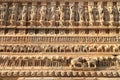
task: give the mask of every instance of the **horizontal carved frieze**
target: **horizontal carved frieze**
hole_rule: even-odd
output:
[[[94,57],[96,58],[90,57],[79,57],[75,58],[71,57],[53,56],[51,56],[45,57],[47,56],[39,57],[14,57],[0,56],[0,69],[10,69],[10,67],[16,69],[18,68],[19,69],[23,68],[24,69],[28,67],[28,69],[38,69],[38,70],[42,68],[45,69],[45,68],[48,69],[46,68],[50,69],[54,68],[57,69],[62,68],[60,69],[74,70],[72,71],[77,70],[97,70],[95,71],[100,70],[110,70],[110,69],[112,70],[119,69],[120,64],[120,60],[119,57],[115,56],[111,57]]]
[[[50,54],[55,53],[57,54],[58,53],[64,54],[62,53],[69,53],[67,52],[72,53],[77,53],[82,52],[80,53],[84,52],[88,53],[86,52],[117,52],[115,53],[120,52],[120,46],[118,43],[117,45],[115,44],[105,45],[107,44],[102,44],[96,45],[98,44],[94,45],[96,44],[93,45],[89,44],[85,45],[87,44],[81,45],[83,44],[79,45],[75,45],[75,44],[70,45],[60,44],[62,45],[58,44],[53,44],[55,45],[49,44],[50,45],[46,44],[41,44],[37,45],[39,44],[35,45],[31,44],[27,45],[19,44],[20,45],[16,44],[17,45],[13,44],[15,45],[11,44],[13,45],[0,45],[0,52],[16,52],[14,53],[18,52],[19,53],[20,51],[21,55],[23,53],[30,53],[28,54],[33,53],[41,53],[43,52],[48,53],[52,53]]]
[[[88,36],[78,37],[80,36],[66,36],[68,37],[64,36],[55,36],[57,37],[53,36],[2,36],[4,37],[0,36],[0,43],[4,44],[8,43],[6,44],[17,43],[24,43],[28,44],[31,43],[29,44],[33,43],[31,44],[44,43],[81,43],[79,44],[84,43],[119,43],[119,41],[120,41],[118,36],[113,36],[109,37],[103,36],[96,37]]]
[[[106,80],[106,77],[109,77],[110,79],[111,80],[113,80],[113,78],[112,79],[110,77],[114,77],[115,80],[115,78],[120,79],[117,77],[120,77],[120,75],[119,71],[112,71],[114,72],[107,71],[109,72],[105,71],[91,71],[93,72],[89,71],[85,72],[86,71],[79,71],[81,72],[76,71],[72,72],[74,71],[29,71],[31,70],[27,71],[28,70],[24,71],[20,70],[22,71],[8,71],[0,72],[0,76],[3,77],[27,77],[25,78],[24,79],[25,80],[29,80],[27,79],[32,80],[41,79],[41,78],[38,77],[45,77],[43,78],[42,79],[42,80],[46,79],[44,80],[49,79],[46,77],[49,77],[50,80],[51,78],[52,77],[53,77],[55,78],[53,78],[51,79],[58,79],[61,78],[59,79],[65,80],[63,79],[70,80],[74,80],[72,79],[81,80],[85,80],[83,79],[89,80],[94,80],[93,76],[94,77],[95,77],[99,78],[100,76],[100,80],[102,76],[103,77],[102,79]],[[29,77],[27,76],[31,76],[31,78]],[[59,77],[57,78],[56,78],[55,77]],[[23,79],[19,79],[22,80],[23,80]],[[83,77],[85,78],[82,78]],[[88,76],[88,79],[87,78]]]
[[[100,2],[87,2],[77,1],[70,3],[68,0],[68,2],[65,0],[67,2],[61,2],[57,1],[53,2],[48,2],[42,3],[44,2],[32,3],[8,3],[0,3],[1,8],[0,9],[1,13],[0,14],[0,25],[3,26],[42,26],[40,27],[47,26],[57,26],[55,27],[62,26],[119,26],[120,24],[119,13],[120,8],[119,7],[119,1],[113,2],[104,2],[106,1]]]
[[[62,35],[60,36],[64,35],[69,36],[67,35],[78,36],[76,35],[84,36],[82,35],[87,36],[92,36],[90,35],[97,36],[102,36],[100,35],[108,36],[115,35],[113,36],[118,35],[119,35],[120,31],[120,29],[116,28],[112,29],[105,28],[104,30],[104,28],[100,29],[99,28],[95,29],[96,28],[92,29],[94,28],[89,28],[89,29],[84,27],[84,28],[79,29],[78,27],[77,29],[67,28],[63,29],[65,28],[58,28],[54,29],[56,28],[52,29],[48,28],[44,29],[45,28],[39,29],[34,28],[30,29],[9,29],[11,28],[7,29],[0,29],[0,35],[8,35],[6,36],[12,35],[16,36],[23,35],[30,35],[34,36],[38,35],[36,36],[43,35],[47,35],[45,36],[49,35],[54,36],[52,35],[57,36],[60,35],[58,36]]]
[[[47,0],[0,0],[0,2],[56,2],[56,1],[60,2],[58,1],[63,2],[75,2],[86,1],[90,2],[89,1],[91,2],[91,0],[49,0],[45,1]],[[120,1],[118,0],[100,0],[103,1],[114,1],[112,2],[116,1]],[[93,1],[100,1],[98,0],[92,0]]]

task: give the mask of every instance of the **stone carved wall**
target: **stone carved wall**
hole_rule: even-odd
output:
[[[81,26],[79,25],[86,26],[111,26],[111,25],[115,26],[119,26],[119,6],[119,2],[102,2],[99,6],[100,2],[83,2],[83,4],[79,2],[72,2],[74,3],[67,2],[63,3],[59,2],[55,2],[53,3],[47,2],[44,4],[43,2],[37,3],[9,3],[5,2],[7,3],[2,3],[0,4],[1,8],[1,12],[0,16],[1,20],[0,18],[1,25],[6,26],[6,25],[8,26],[12,25],[13,26],[30,26],[43,27],[54,26],[56,27],[61,26],[59,27],[66,26]],[[111,22],[110,20],[111,18]],[[112,5],[109,5],[110,4]],[[98,10],[99,9],[101,10]]]
[[[36,0],[32,1],[28,0],[0,0],[0,77],[6,77],[5,80],[9,77],[40,77],[39,79],[45,80],[43,78],[51,77],[59,79],[71,77],[71,80],[82,77],[87,78],[92,77],[96,77],[96,79],[103,77],[109,77],[116,78],[120,77],[119,72],[120,60],[119,56],[120,48],[119,41],[120,11],[120,1],[116,0],[112,1],[95,0],[91,1],[67,0],[56,1],[52,0]],[[21,80],[26,80],[25,78]],[[70,79],[65,79],[68,80]],[[84,80],[86,79],[81,79]]]

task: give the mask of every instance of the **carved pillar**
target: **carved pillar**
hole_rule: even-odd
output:
[[[99,1],[97,6],[98,6],[99,11],[99,15],[100,19],[99,18],[100,25],[101,25],[103,21],[102,17],[101,13],[102,15],[102,5],[101,7],[102,3],[103,2]]]

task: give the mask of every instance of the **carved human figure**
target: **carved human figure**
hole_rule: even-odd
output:
[[[23,25],[21,26],[25,25],[25,24],[27,17],[27,6],[25,5],[23,5],[22,8],[19,9],[19,14],[21,15],[18,16],[18,20],[20,20],[20,25]]]
[[[110,14],[106,6],[103,6],[103,8],[102,12],[103,16],[102,17],[104,22],[106,22],[110,21]]]
[[[6,3],[2,3],[0,6],[0,19],[5,19],[7,8],[7,4]]]
[[[117,6],[113,6],[112,10],[113,18],[114,21],[117,22],[120,20],[120,14]]]
[[[61,11],[59,6],[57,5],[56,4],[55,11],[55,16],[54,14],[55,18],[55,21],[59,21],[60,20],[60,16],[61,12],[59,11]]]
[[[27,7],[28,6],[24,5],[21,13],[22,15],[21,21],[22,19],[22,21],[26,21],[27,15]]]
[[[72,20],[77,21],[81,20],[80,19],[79,16],[80,18],[80,13],[79,15],[80,10],[78,4],[79,3],[75,3],[72,7]]]
[[[81,13],[82,15],[82,19],[84,22],[88,22],[89,20],[89,13],[87,5],[86,7],[85,5],[82,9]]]
[[[37,12],[38,16],[37,17],[38,22],[41,22],[42,20],[43,7],[39,6]]]
[[[36,19],[36,13],[37,9],[35,5],[32,5],[30,17],[31,21]]]
[[[2,3],[0,6],[0,25],[4,25],[5,18],[7,13],[7,8],[8,4],[6,3]]]
[[[45,22],[46,21],[50,21],[51,20],[53,13],[52,15],[53,11],[52,13],[52,7],[49,3],[48,5],[47,3],[46,8],[44,8],[44,14],[45,12],[44,17]]]
[[[95,23],[98,19],[99,21],[99,12],[97,6],[94,6],[93,10],[92,8],[92,14],[93,20]]]
[[[10,20],[15,20],[16,18],[17,8],[17,4],[15,3],[14,2],[10,8],[9,8],[11,12],[10,13]]]
[[[63,13],[63,19],[66,20],[70,20],[70,8],[68,4],[65,4],[63,7],[63,11],[62,9]]]

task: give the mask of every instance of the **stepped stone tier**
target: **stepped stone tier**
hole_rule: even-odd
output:
[[[0,0],[0,80],[109,80],[120,80],[120,0]]]

